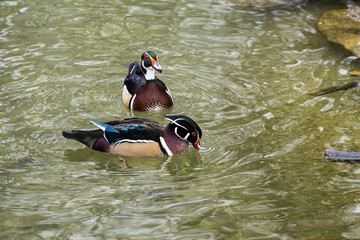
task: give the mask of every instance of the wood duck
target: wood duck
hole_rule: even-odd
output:
[[[163,72],[158,60],[158,58],[155,52],[151,51],[146,51],[141,56],[141,64],[135,62],[130,64],[128,74],[123,83],[123,93],[122,98],[124,105],[132,110],[141,111],[149,111],[162,110],[173,106],[174,101],[169,90],[165,84],[155,76],[155,71]]]
[[[115,154],[120,156],[139,157],[147,157],[170,156],[181,153],[187,150],[189,143],[199,150],[203,149],[200,144],[202,132],[199,126],[189,117],[182,115],[168,115],[164,117],[171,122],[165,127],[159,123],[145,118],[126,118],[123,120],[104,123],[96,121],[90,121],[100,129],[87,131],[85,130],[75,130],[63,131],[62,134],[65,138],[76,140],[86,145],[90,148],[98,151]]]

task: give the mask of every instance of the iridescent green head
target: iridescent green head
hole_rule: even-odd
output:
[[[174,131],[177,136],[182,139],[191,143],[195,148],[199,150],[204,149],[200,144],[200,140],[202,136],[202,132],[199,126],[190,118],[184,115],[166,115],[165,118],[171,121],[169,125]]]
[[[150,67],[151,67],[160,72],[162,71],[162,68],[158,61],[158,57],[154,51],[146,51],[148,52],[144,52],[141,56],[141,62],[142,66],[146,69]]]

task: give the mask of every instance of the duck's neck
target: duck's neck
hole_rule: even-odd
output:
[[[155,69],[151,67],[147,68],[145,68],[142,64],[142,69],[145,76],[145,79],[148,80],[154,80],[155,78]]]
[[[176,135],[173,130],[174,129],[171,129],[169,125],[168,125],[165,130],[165,137],[164,139],[168,149],[171,151],[171,155],[174,155],[179,154],[187,150],[189,144],[187,141],[183,140]]]

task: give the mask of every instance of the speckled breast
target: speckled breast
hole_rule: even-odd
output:
[[[173,100],[170,94],[163,88],[154,81],[148,81],[146,84],[139,89],[132,104],[132,108],[133,110],[142,111],[151,111],[160,110],[164,109],[169,108],[173,105]]]

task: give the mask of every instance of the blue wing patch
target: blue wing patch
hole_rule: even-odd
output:
[[[117,141],[118,141],[119,138],[121,138],[121,135],[119,131],[112,126],[105,123],[102,123],[98,121],[91,121],[91,123],[92,123],[101,129],[104,133],[105,134],[103,134],[105,138],[109,143],[113,143]]]
[[[123,143],[148,143],[152,142],[159,141],[159,134],[155,130],[148,126],[143,124],[138,124],[134,125],[124,126],[117,128],[106,123],[102,123],[98,121],[90,121],[95,125],[103,131],[103,135],[106,140],[115,147],[117,145]]]
[[[120,127],[120,131],[125,131],[137,129],[136,128],[135,126],[126,126],[121,128]]]
[[[108,124],[99,122],[100,121],[92,120],[91,123],[92,123],[98,127],[105,132],[105,131],[112,132],[117,132],[117,130],[112,126]]]

